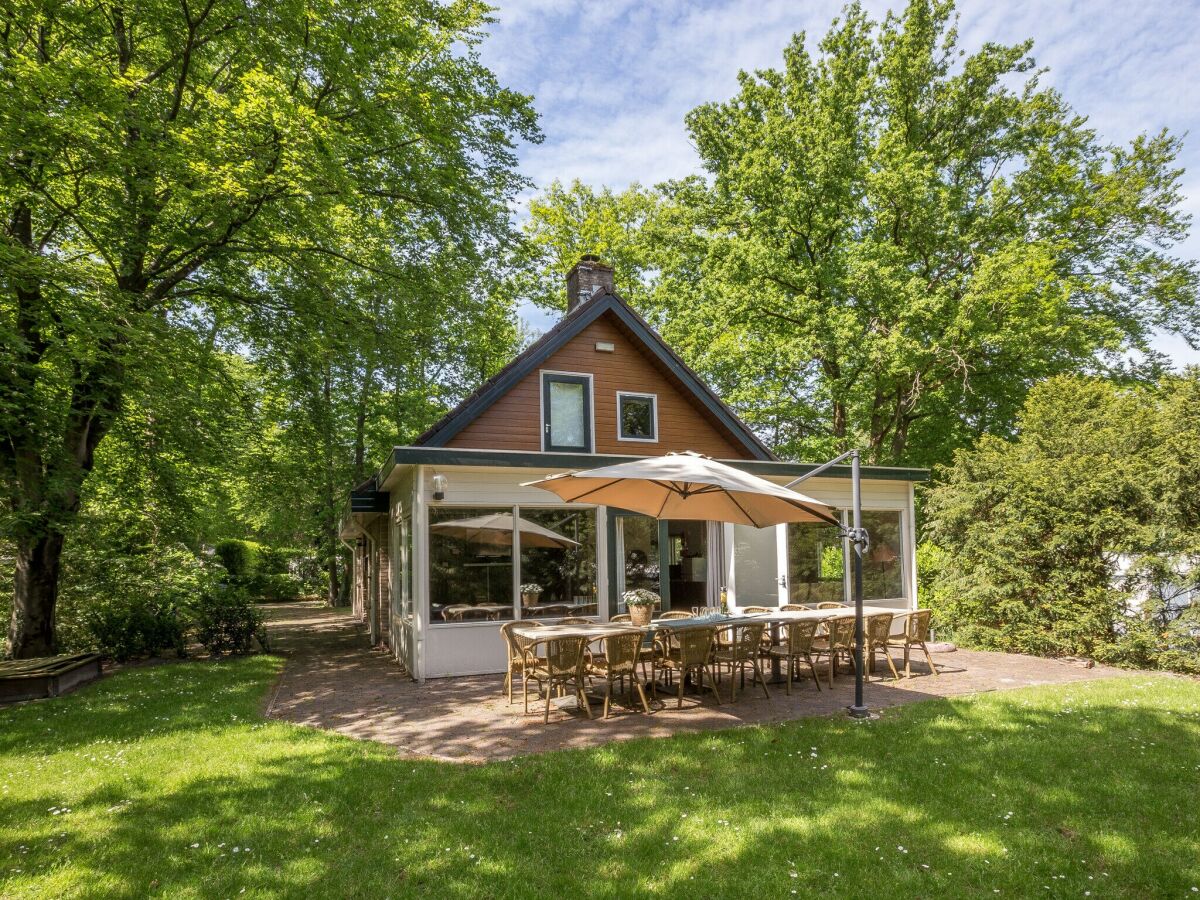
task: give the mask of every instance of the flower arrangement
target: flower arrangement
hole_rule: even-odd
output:
[[[660,599],[659,595],[652,591],[642,588],[627,591],[622,594],[622,598],[628,607],[652,607],[659,603]]]
[[[528,583],[520,585],[520,594],[528,594],[537,595],[541,594],[544,590],[542,586],[536,583]]]

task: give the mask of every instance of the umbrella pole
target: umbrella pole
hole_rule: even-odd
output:
[[[853,590],[855,609],[855,703],[847,709],[852,718],[869,718],[869,712],[864,701],[864,665],[863,650],[864,640],[863,601],[863,565],[864,535],[862,527],[861,493],[860,486],[860,454],[857,449],[851,452],[852,472],[852,530],[850,536],[853,554]]]

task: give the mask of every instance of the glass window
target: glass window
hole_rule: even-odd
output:
[[[755,606],[779,606],[778,540],[777,531],[774,527],[760,528],[738,524],[733,526],[733,575],[735,600],[738,607]]]
[[[842,542],[838,528],[821,523],[793,523],[788,525],[788,594],[790,603],[845,602],[845,566]]]
[[[870,536],[870,546],[864,559],[863,572],[863,595],[865,601],[892,599],[903,599],[905,595],[902,562],[901,515],[900,511],[864,511],[862,515],[863,524]]]
[[[617,572],[618,578],[615,613],[628,613],[622,595],[628,590],[645,589],[657,594],[661,593],[659,543],[659,521],[651,517],[636,515],[624,515],[616,517],[619,562]]]
[[[429,541],[430,623],[456,623],[511,619],[513,615],[512,538],[513,520],[512,507],[498,509],[433,507],[430,511]]]
[[[588,376],[545,374],[543,378],[544,450],[587,451],[591,449],[590,386]]]
[[[627,394],[618,393],[618,402],[619,438],[625,440],[656,441],[656,397],[652,395]]]
[[[541,509],[525,508],[520,510],[521,550],[520,554],[521,618],[544,618],[568,616],[593,616],[598,614],[596,547],[596,514],[594,509]]]

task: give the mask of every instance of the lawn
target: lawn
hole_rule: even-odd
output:
[[[865,724],[837,718],[628,743],[479,766],[401,760],[385,747],[262,719],[259,709],[281,662],[260,656],[223,663],[187,663],[127,671],[62,699],[0,710],[0,897],[336,897],[715,896],[906,896],[1193,897],[1200,880],[1200,682],[1164,677],[1134,677],[915,704]]]

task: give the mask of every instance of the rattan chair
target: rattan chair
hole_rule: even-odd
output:
[[[795,677],[798,660],[802,660],[808,666],[817,689],[821,690],[812,655],[814,642],[820,621],[813,619],[787,622],[787,642],[778,647],[773,647],[767,652],[771,658],[787,662],[787,695],[791,694],[792,681]]]
[[[612,616],[611,616],[609,621],[612,623],[632,623],[632,618],[630,614],[617,614]]]
[[[512,629],[518,626],[531,627],[541,627],[541,623],[533,621],[525,622],[507,622],[499,628],[506,645],[508,658],[504,686],[510,706],[513,701],[513,682],[514,674],[519,671],[523,680],[523,687],[525,691],[525,711],[528,712],[527,685],[531,670],[536,667],[538,660],[531,648],[537,643],[532,639],[519,636],[512,633]]]
[[[545,692],[544,722],[548,723],[550,703],[556,687],[562,691],[570,685],[590,720],[592,714],[585,690],[586,647],[589,641],[587,637],[559,637],[542,641],[545,647],[545,655],[539,658],[530,676],[543,683]]]
[[[669,675],[678,673],[678,708],[682,709],[684,688],[687,672],[696,671],[699,688],[704,689],[704,673],[709,675],[709,686],[720,705],[721,699],[712,665],[712,655],[716,629],[712,627],[697,626],[677,629],[664,628],[659,630],[655,637],[658,653],[655,664]],[[652,692],[657,693],[656,682],[652,682]]]
[[[817,603],[815,608],[820,610],[833,609],[840,609],[847,608],[847,605],[843,603],[826,601]]]
[[[790,603],[782,606],[782,611],[789,611],[789,612],[810,610],[816,608],[816,604],[810,604]]]
[[[635,686],[646,714],[650,711],[643,685],[637,674],[638,663],[643,661],[642,632],[637,629],[604,636],[604,654],[590,658],[587,666],[588,674],[605,679],[606,688],[603,718],[608,719],[615,680],[621,680],[623,689],[625,678],[629,679],[628,703],[633,707]]]
[[[743,614],[763,614],[778,610],[777,607],[755,606],[742,607]]]
[[[678,611],[668,611],[663,613],[659,616],[659,620],[670,620],[689,619],[695,617],[689,612],[680,610]]]
[[[726,629],[732,633],[732,638],[727,647],[717,649],[712,656],[719,672],[722,666],[729,666],[731,680],[730,695],[731,701],[736,700],[739,679],[744,684],[745,668],[750,665],[754,680],[761,684],[765,695],[769,700],[770,696],[760,663],[765,624],[760,622],[735,623]]]
[[[828,634],[813,641],[812,649],[815,654],[827,656],[829,661],[829,684],[832,689],[836,674],[837,662],[839,655],[848,657],[855,666],[854,652],[856,623],[854,615],[841,615],[823,621]]]
[[[890,648],[903,648],[905,677],[911,677],[910,660],[911,647],[919,646],[926,656],[930,669],[935,676],[940,674],[926,646],[929,635],[931,615],[931,609],[919,609],[894,617],[898,620],[903,620],[903,629],[900,635],[890,635],[887,645]]]
[[[566,617],[558,620],[557,624],[562,625],[588,625],[593,624],[589,618],[575,616],[577,617]]]
[[[867,616],[864,622],[865,646],[864,658],[867,662],[867,671],[873,674],[876,652],[882,652],[891,670],[894,680],[898,680],[899,676],[888,649],[893,618],[893,613],[881,613]]]

